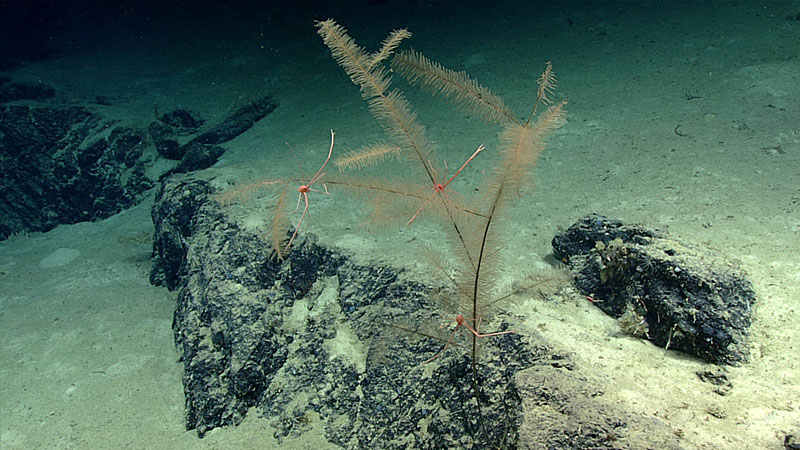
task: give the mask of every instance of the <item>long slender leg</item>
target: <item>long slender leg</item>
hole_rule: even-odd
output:
[[[430,196],[430,197],[423,202],[415,213],[407,223],[406,226],[409,226],[417,217],[424,208],[433,198],[436,194],[436,192]]]
[[[498,332],[483,334],[479,334],[475,329],[465,322],[464,321],[463,325],[478,338],[488,337],[514,333],[514,331],[506,331]]]
[[[300,194],[303,196],[305,204],[304,209],[302,213],[299,221],[286,247],[287,251],[290,248],[295,238],[307,212],[309,207],[309,205],[307,193],[304,192]]]
[[[423,364],[429,363],[437,358],[443,353],[445,352],[451,343],[458,329],[461,325],[462,324],[457,324],[455,328],[444,347],[436,354],[434,356],[423,362]]]

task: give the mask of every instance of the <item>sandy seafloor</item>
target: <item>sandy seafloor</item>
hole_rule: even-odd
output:
[[[154,103],[163,111],[182,106],[213,122],[247,102],[271,93],[281,106],[231,143],[221,161],[201,174],[221,186],[297,174],[297,157],[308,173],[324,159],[331,127],[337,131],[337,152],[382,139],[382,134],[359,95],[315,33],[313,19],[336,18],[362,44],[373,50],[392,28],[407,27],[415,34],[409,44],[452,69],[466,70],[525,115],[535,94],[535,80],[549,59],[559,77],[558,97],[568,100],[568,121],[553,137],[537,169],[536,190],[510,213],[515,229],[507,264],[508,277],[552,262],[550,239],[560,228],[591,212],[656,226],[740,263],[759,295],[751,331],[751,363],[726,369],[734,389],[722,397],[694,373],[711,366],[621,333],[616,322],[577,294],[557,302],[524,301],[515,306],[518,333],[532,328],[572,355],[578,365],[604,387],[605,397],[637,414],[658,417],[679,434],[686,449],[780,449],[783,436],[800,428],[800,51],[800,27],[798,2],[648,2],[612,3],[495,3],[375,4],[264,6],[181,4],[177,6],[83,4],[67,13],[52,36],[63,50],[51,59],[27,63],[7,74],[17,80],[46,82],[58,91],[50,106],[84,105],[124,124],[144,128],[152,119]],[[149,284],[152,191],[140,205],[104,221],[61,226],[49,232],[18,236],[0,244],[0,449],[277,449],[268,420],[252,412],[240,426],[213,430],[203,439],[184,429],[182,371],[172,339],[171,323],[176,294]],[[345,194],[313,197],[309,228],[323,243],[366,258],[382,255],[384,262],[429,272],[419,257],[419,245],[444,246],[435,224],[422,222],[409,229],[379,234],[361,229],[364,205]],[[454,165],[481,144],[496,148],[498,128],[465,118],[466,114],[400,82],[442,156]],[[230,214],[256,230],[267,222],[268,196],[259,196]],[[330,448],[318,423],[307,434],[284,441],[282,448]],[[452,187],[466,193],[481,182],[486,164],[476,159]],[[112,106],[96,105],[98,94],[109,98]],[[386,163],[387,174],[404,166]]]

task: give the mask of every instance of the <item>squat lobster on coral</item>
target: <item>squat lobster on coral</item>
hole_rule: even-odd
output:
[[[300,179],[269,179],[253,184],[246,185],[226,192],[218,196],[218,200],[224,205],[232,203],[236,200],[246,199],[254,191],[269,186],[281,185],[284,187],[277,196],[268,232],[274,254],[282,260],[291,248],[297,235],[309,212],[310,203],[309,196],[311,192],[329,195],[326,183],[320,183],[325,174],[325,169],[332,156],[334,144],[335,132],[330,130],[330,144],[327,156],[321,166],[311,178],[306,180],[302,172],[302,164],[300,164]],[[290,238],[286,242],[286,229],[287,215],[295,213],[301,209],[302,203],[302,211]],[[295,209],[287,213],[287,193],[290,189],[297,191],[298,195]],[[317,182],[322,184],[322,190],[313,187]],[[297,187],[293,182],[301,183]]]
[[[408,221],[406,225],[409,226],[419,215],[426,206],[433,200],[436,195],[445,195],[445,191],[449,191],[447,187],[478,154],[486,148],[482,144],[447,181],[440,183],[436,181],[436,173],[431,164],[431,172],[433,175],[433,194],[421,204],[414,214]],[[447,177],[446,170],[443,178]]]
[[[312,192],[316,192],[327,195],[330,195],[324,182],[323,187],[324,191],[320,191],[311,187],[315,183],[319,181],[325,174],[324,170],[331,158],[334,145],[335,132],[331,129],[331,140],[328,154],[325,160],[319,169],[311,179],[307,183],[303,178],[301,169],[301,179],[303,179],[303,184],[296,189],[299,193],[296,208],[291,213],[298,211],[302,200],[304,203],[303,211],[293,233],[284,250],[285,251],[289,250],[308,211],[309,207],[308,193]]]

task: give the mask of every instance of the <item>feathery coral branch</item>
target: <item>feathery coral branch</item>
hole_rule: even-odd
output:
[[[399,29],[397,30],[393,30],[382,43],[381,48],[370,56],[370,63],[367,69],[371,70],[378,64],[387,59],[392,53],[397,46],[399,46],[403,39],[409,38],[412,34],[406,29]]]
[[[391,157],[396,155],[401,149],[397,146],[385,143],[376,143],[358,150],[354,150],[348,151],[334,161],[334,165],[341,171],[348,169],[360,169],[366,167],[370,167]]]
[[[478,115],[491,123],[519,122],[512,110],[505,105],[503,100],[463,71],[458,72],[445,68],[440,64],[430,60],[420,53],[413,50],[399,52],[392,60],[392,68],[402,75],[413,85],[417,85],[426,90],[442,96],[462,108]]]

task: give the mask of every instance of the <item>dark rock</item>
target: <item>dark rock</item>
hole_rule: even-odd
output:
[[[520,431],[520,424],[535,421],[542,408],[552,411],[577,411],[592,404],[602,393],[581,378],[571,383],[593,394],[574,404],[572,389],[563,393],[560,385],[552,381],[546,394],[530,393],[537,383],[520,384],[517,376],[527,370],[558,369],[566,380],[576,377],[567,367],[575,367],[565,355],[555,353],[539,337],[508,334],[482,340],[477,370],[482,408],[477,408],[472,380],[473,365],[462,334],[449,350],[427,365],[422,363],[442,348],[444,341],[430,337],[440,333],[445,341],[449,330],[439,331],[439,304],[433,299],[431,286],[413,279],[408,273],[391,267],[363,264],[301,236],[283,263],[272,258],[268,242],[228,221],[219,209],[207,182],[177,175],[162,182],[152,211],[155,224],[153,281],[179,291],[173,326],[175,341],[182,356],[187,428],[197,430],[199,437],[215,427],[238,424],[251,408],[270,418],[277,440],[300,434],[312,427],[324,429],[327,441],[346,448],[380,448],[473,449],[492,448],[488,441],[503,442],[505,448],[530,448],[531,443]],[[563,439],[552,449],[584,449],[578,443],[602,443],[595,448],[631,448],[627,440],[635,420],[619,410],[595,408],[597,427],[580,428],[580,420],[570,422],[572,440]],[[669,449],[677,447],[663,425],[649,422],[648,436]],[[547,423],[551,438],[559,436],[560,422]],[[511,328],[506,322],[495,324],[498,329]],[[582,434],[606,432],[606,437]]]
[[[182,109],[177,109],[167,113],[163,114],[160,119],[162,123],[163,123],[178,130],[182,134],[195,133],[205,122],[196,114],[190,111]]]
[[[657,345],[684,352],[713,363],[734,364],[747,361],[749,353],[746,341],[751,318],[751,308],[756,299],[751,284],[733,264],[696,245],[685,244],[660,231],[640,225],[629,224],[592,213],[553,238],[554,254],[558,259],[568,263],[582,292],[592,297],[603,311],[620,319],[627,331],[646,337]]]
[[[182,147],[184,153],[179,164],[164,176],[175,173],[184,173],[207,168],[211,166],[217,162],[220,156],[224,155],[225,149],[217,145],[209,144],[203,144],[193,141]]]
[[[219,124],[191,140],[187,144],[180,146],[171,138],[176,133],[171,128],[163,124],[154,123],[150,125],[150,132],[154,139],[159,153],[171,159],[176,159],[179,154],[181,162],[173,169],[161,175],[160,181],[172,174],[183,173],[204,169],[214,165],[226,150],[218,145],[226,142],[241,134],[276,108],[277,104],[269,97],[265,97],[242,107],[226,118]],[[197,119],[189,112],[174,113],[169,116],[165,115],[165,122],[172,122],[182,124],[184,120],[197,124]]]
[[[107,139],[111,155],[114,160],[122,162],[128,168],[132,168],[140,161],[147,144],[144,136],[141,131],[128,127],[117,127],[112,130]]]
[[[177,173],[185,173],[205,169],[214,165],[225,152],[225,149],[217,145],[228,141],[245,132],[257,122],[273,111],[278,105],[272,101],[272,97],[265,97],[248,105],[243,106],[227,117],[218,125],[193,139],[175,151],[173,147],[178,144],[166,139],[160,143],[165,148],[158,152],[164,154],[168,152],[181,155],[181,162],[173,169],[161,175],[160,180]],[[151,123],[151,136],[153,133],[153,127]],[[174,119],[180,121],[175,116],[170,116]],[[179,117],[184,117],[183,113]]]
[[[209,184],[190,179],[186,181],[168,181],[159,185],[151,213],[155,228],[153,246],[153,267],[150,278],[152,284],[159,286],[165,286],[170,290],[175,290],[186,274],[184,264],[189,248],[188,240],[198,228],[201,220],[223,221],[219,211],[207,208],[201,211],[201,207],[208,206],[213,190]]]
[[[788,434],[784,436],[783,445],[786,450],[800,450],[800,432],[794,434]]]
[[[144,155],[149,144],[143,131],[125,127],[114,127],[112,123],[83,108],[75,107],[60,109],[23,106],[5,106],[0,108],[0,188],[4,191],[0,203],[0,240],[18,231],[47,231],[58,225],[105,218],[136,204],[154,183],[145,173],[153,162]],[[176,110],[162,117],[173,126],[153,121],[148,130],[158,153],[166,158],[181,161],[176,167],[160,177],[204,169],[214,164],[225,151],[218,144],[236,137],[274,109],[276,105],[268,96],[236,110],[219,125],[184,145],[179,144],[178,137],[181,132],[195,132],[202,122],[196,115],[184,110]],[[52,97],[51,88],[41,85],[27,85],[0,78],[0,97],[4,92],[7,100]]]
[[[60,109],[7,106],[0,108],[0,185],[4,196],[0,197],[0,240],[17,231],[46,231],[60,224],[94,220],[110,216],[137,203],[153,183],[145,174],[145,163],[140,159],[146,144],[141,133],[129,128],[115,127],[107,137],[102,137],[107,126],[98,116],[78,107]]]
[[[177,142],[177,134],[173,128],[160,122],[151,122],[148,128],[149,133],[154,143],[157,152],[167,159],[172,160],[180,160],[185,153],[185,149]]]
[[[206,131],[192,140],[189,145],[198,144],[212,144],[217,145],[228,141],[240,135],[258,121],[262,119],[274,110],[279,105],[270,97],[265,97],[242,107],[226,118],[219,124]]]
[[[0,185],[3,195],[0,199],[0,240],[20,231],[47,231],[58,225],[105,218],[136,204],[153,184],[145,170],[153,163],[143,155],[148,143],[141,131],[123,127],[111,128],[113,124],[83,108],[32,108],[28,106],[0,106]],[[272,111],[277,106],[268,96],[241,108],[210,130],[184,145],[178,144],[178,135],[195,133],[204,121],[190,111],[176,110],[161,116],[165,123],[153,122],[148,130],[159,154],[166,158],[181,161],[176,167],[161,176],[204,169],[214,164],[225,151],[218,144],[234,138]],[[55,89],[40,83],[20,83],[3,76],[0,80],[0,103],[19,100],[42,100],[54,97]],[[104,96],[96,96],[97,104],[111,104]]]
[[[696,374],[701,381],[709,383],[716,387],[712,391],[723,396],[728,394],[733,388],[733,384],[729,381],[724,369],[721,367],[717,367],[714,369],[706,369],[701,371],[697,371]]]
[[[724,385],[729,383],[727,376],[725,372],[722,368],[718,367],[717,366],[716,370],[706,369],[701,371],[697,371],[696,374],[701,381],[711,383],[712,385],[719,386]]]

